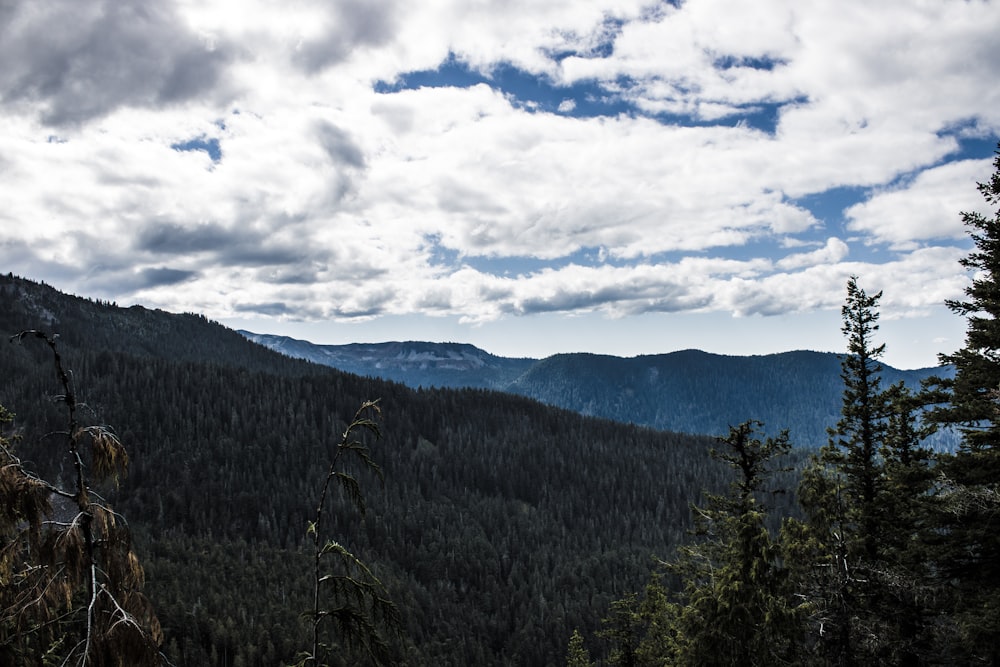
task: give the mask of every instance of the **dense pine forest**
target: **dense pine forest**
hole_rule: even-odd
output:
[[[5,664],[184,665],[374,664],[425,665],[981,665],[1000,665],[1000,539],[994,527],[1000,518],[1000,398],[1000,214],[963,214],[976,248],[963,263],[976,275],[964,299],[947,304],[968,322],[967,346],[942,360],[955,367],[955,376],[929,380],[919,393],[881,377],[878,299],[858,277],[849,279],[843,311],[842,397],[827,445],[807,451],[751,414],[722,433],[691,437],[588,417],[520,397],[486,390],[420,389],[344,373],[278,355],[205,318],[90,301],[12,275],[0,278],[0,330],[13,339],[0,352],[2,463],[0,662]],[[963,439],[954,454],[924,447],[925,435],[939,426],[958,427]],[[993,210],[1000,206],[1000,153],[993,177],[979,187]]]
[[[339,498],[331,531],[375,569],[403,614],[403,630],[393,649],[398,664],[559,664],[574,627],[594,634],[611,600],[641,585],[656,556],[664,557],[683,541],[689,524],[688,503],[704,489],[724,486],[726,476],[707,457],[713,438],[683,436],[583,417],[523,398],[479,390],[413,390],[282,357],[198,316],[127,309],[64,295],[43,285],[8,276],[0,281],[0,312],[5,333],[37,328],[60,333],[57,343],[78,392],[84,418],[114,427],[130,457],[129,470],[118,489],[102,489],[129,523],[146,575],[145,593],[153,602],[164,634],[164,653],[173,664],[288,664],[305,644],[306,629],[299,616],[309,607],[309,564],[306,533],[330,449],[355,409],[369,398],[379,400],[383,438],[371,444],[371,455],[384,470],[385,484],[359,473],[368,503],[365,519]],[[60,393],[47,347],[26,339],[2,348],[2,403],[16,415],[7,431],[20,435],[16,451],[44,478],[66,475],[63,459],[41,436],[59,428],[61,414],[51,397]]]
[[[774,435],[787,428],[796,446],[818,448],[828,441],[827,430],[838,422],[839,398],[843,388],[840,373],[842,353],[801,350],[754,356],[730,356],[691,350],[626,358],[586,353],[561,353],[541,360],[497,357],[470,345],[451,343],[399,342],[369,344],[319,345],[286,337],[240,331],[250,339],[283,353],[364,376],[379,377],[415,387],[489,388],[533,398],[547,404],[606,419],[684,433],[721,434],[752,415]],[[887,385],[902,381],[916,391],[928,376],[952,376],[952,366],[905,370],[884,366],[881,375]],[[930,444],[938,449],[953,449],[958,441],[951,431],[935,432]]]

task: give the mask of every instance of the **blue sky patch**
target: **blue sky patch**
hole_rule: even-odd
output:
[[[644,111],[615,91],[635,89],[639,82],[622,75],[612,85],[595,80],[581,80],[570,86],[558,85],[545,76],[536,75],[506,63],[500,63],[488,72],[478,71],[452,55],[436,69],[408,72],[394,82],[380,81],[373,86],[376,93],[389,94],[405,90],[445,87],[466,88],[479,84],[485,84],[507,96],[515,107],[531,112],[558,113],[574,117],[612,117],[623,115],[648,117],[665,125],[710,127],[742,124],[768,134],[774,134],[780,118],[781,109],[787,104],[800,104],[805,98],[776,102],[759,102],[737,107],[732,114],[720,118],[700,119],[690,114],[652,113]],[[750,67],[757,69],[769,69],[782,65],[782,61],[765,57],[751,58],[722,57],[715,62],[719,68]],[[678,94],[685,95],[692,93],[678,86]],[[577,54],[567,52],[558,56],[565,57]]]
[[[204,151],[209,155],[213,163],[218,163],[221,159],[222,155],[220,143],[217,138],[206,139],[205,137],[199,137],[188,141],[171,144],[171,148],[178,151]]]
[[[503,277],[512,277],[535,274],[545,269],[558,270],[571,266],[597,267],[602,266],[624,267],[633,264],[635,260],[617,260],[597,247],[585,247],[565,256],[553,259],[543,259],[527,256],[505,257],[481,256],[468,256],[462,259],[463,263],[483,273]]]
[[[770,56],[743,56],[723,55],[714,59],[713,64],[714,68],[725,70],[737,68],[746,68],[767,71],[772,71],[779,66],[787,64],[787,60],[769,57]]]
[[[789,201],[793,204],[811,212],[815,218],[825,224],[826,235],[841,236],[845,233],[845,220],[844,211],[848,208],[867,199],[869,192],[867,188],[856,186],[842,186],[829,189],[823,192],[811,194]]]
[[[572,86],[558,86],[546,77],[535,75],[505,63],[501,63],[487,73],[470,68],[468,64],[450,56],[438,69],[411,72],[403,75],[395,82],[378,81],[374,87],[375,92],[385,94],[428,87],[450,87],[465,88],[482,83],[509,96],[517,107],[530,111],[557,112],[576,117],[616,116],[622,113],[635,113],[635,107],[612,95],[595,81],[582,82]],[[573,102],[567,106],[567,100]]]
[[[998,146],[996,137],[981,129],[976,121],[967,121],[949,127],[937,133],[939,137],[952,137],[958,144],[957,158],[962,159],[973,159],[992,158]],[[948,157],[956,158],[954,154]]]

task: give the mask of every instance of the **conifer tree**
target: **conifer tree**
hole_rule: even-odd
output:
[[[1000,580],[1000,498],[1000,149],[998,145],[992,177],[977,186],[992,214],[965,211],[961,215],[976,248],[960,263],[973,273],[971,283],[965,290],[965,300],[948,300],[945,305],[968,321],[964,346],[957,352],[939,357],[942,363],[955,366],[954,379],[935,379],[929,386],[928,400],[938,403],[930,415],[937,423],[959,428],[963,438],[957,452],[940,466],[943,477],[941,496],[943,504],[938,532],[947,538],[936,561],[945,580],[956,583],[954,612],[961,640],[953,647],[957,658],[1000,666]]]
[[[933,518],[937,505],[934,490],[936,456],[923,442],[936,428],[921,419],[922,401],[901,382],[890,387],[884,394],[888,411],[885,434],[881,449],[885,476],[878,502],[881,514],[875,576],[872,581],[880,588],[881,604],[875,611],[882,616],[880,644],[882,660],[903,667],[922,665],[933,659],[940,644],[935,620],[940,614],[939,602],[942,598],[942,589],[935,580],[935,571],[930,554],[930,546],[936,538]]]
[[[578,629],[574,629],[568,644],[567,654],[566,667],[591,667],[592,663],[590,655],[584,644],[584,640]]]
[[[881,366],[879,360],[886,347],[874,344],[873,337],[878,328],[878,303],[883,293],[868,295],[853,276],[848,280],[846,300],[842,308],[842,332],[848,340],[848,353],[843,357],[841,377],[844,384],[840,418],[836,427],[829,430],[830,439],[803,474],[799,490],[808,525],[788,524],[788,535],[801,593],[812,602],[813,639],[819,654],[832,663],[845,666],[859,664],[860,656],[872,655],[872,639],[877,636],[875,612],[877,589],[874,583],[880,531],[886,519],[881,507],[885,468],[880,450],[887,434],[888,401],[881,389]]]
[[[335,655],[336,641],[345,651],[359,646],[370,661],[381,662],[388,656],[388,644],[380,632],[381,627],[397,633],[400,626],[399,613],[394,603],[389,599],[383,584],[367,565],[337,541],[323,537],[330,486],[337,483],[363,516],[367,506],[357,478],[346,470],[347,459],[351,459],[382,480],[382,470],[370,456],[369,449],[358,434],[366,432],[378,438],[382,434],[377,419],[380,410],[377,401],[366,401],[360,407],[334,447],[327,472],[322,484],[313,520],[308,523],[307,534],[313,546],[313,608],[304,615],[309,619],[312,641],[310,649],[299,657],[298,667],[326,665],[328,659],[344,660],[345,654]],[[324,632],[329,627],[337,632]]]
[[[876,558],[880,524],[880,509],[878,501],[883,472],[880,448],[885,437],[888,412],[887,400],[880,387],[882,369],[879,359],[884,354],[885,344],[873,344],[873,337],[878,328],[879,313],[877,307],[883,292],[868,296],[857,283],[857,278],[853,276],[847,282],[847,297],[842,309],[842,333],[848,338],[848,353],[843,357],[841,377],[844,383],[841,416],[835,429],[830,430],[831,442],[823,452],[824,461],[834,466],[842,473],[851,517],[856,523],[855,533],[868,560]]]
[[[967,463],[986,467],[981,470],[984,481],[995,481],[1000,453],[1000,420],[997,409],[997,393],[1000,388],[1000,145],[994,160],[995,171],[989,180],[977,185],[988,205],[996,210],[991,218],[977,212],[962,212],[962,218],[975,245],[975,250],[959,262],[974,274],[971,283],[965,290],[966,300],[949,300],[945,303],[951,310],[967,319],[966,341],[964,347],[953,354],[941,355],[940,363],[955,365],[955,375],[953,380],[937,380],[937,387],[944,392],[936,397],[946,400],[932,414],[936,422],[960,426],[963,436],[961,451]]]
[[[681,549],[679,558],[667,565],[668,571],[680,577],[684,585],[678,600],[667,607],[666,640],[657,633],[647,634],[647,641],[657,641],[668,647],[665,664],[747,666],[789,664],[795,654],[800,632],[800,610],[787,589],[786,572],[781,565],[778,545],[766,527],[767,506],[763,501],[776,460],[791,449],[786,431],[776,438],[761,439],[755,436],[761,424],[751,421],[731,428],[721,451],[713,451],[713,457],[726,463],[737,473],[727,495],[709,495],[706,506],[693,508],[698,533],[705,539]]]
[[[923,546],[927,540],[931,481],[930,452],[919,444],[928,433],[915,416],[920,402],[900,383],[882,391],[880,358],[886,348],[873,342],[879,316],[877,308],[882,292],[869,296],[851,276],[842,313],[842,330],[848,341],[848,352],[842,362],[843,396],[840,421],[830,432],[830,440],[803,474],[799,492],[808,523],[788,522],[786,538],[799,592],[810,601],[812,622],[811,645],[820,659],[839,665],[882,663],[916,665],[928,651],[927,611],[924,601],[931,587]]]
[[[639,667],[637,652],[644,624],[640,613],[638,596],[634,592],[629,594],[624,598],[612,602],[610,611],[608,616],[602,620],[603,629],[598,632],[599,636],[610,641],[612,645],[609,663],[623,667]]]
[[[40,665],[47,664],[131,667],[158,665],[162,634],[151,604],[142,594],[143,570],[131,546],[129,526],[91,484],[90,476],[116,483],[128,466],[128,456],[120,440],[108,426],[80,424],[77,412],[79,407],[69,372],[64,368],[55,337],[36,331],[25,331],[12,340],[41,339],[50,347],[62,392],[56,399],[65,410],[66,429],[48,435],[65,451],[71,481],[65,486],[39,478],[22,463],[7,440],[0,441],[0,534],[3,546],[0,556],[0,603],[0,657],[8,664]],[[11,415],[0,408],[0,422],[9,421]]]

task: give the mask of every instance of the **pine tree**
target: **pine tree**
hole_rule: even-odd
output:
[[[877,308],[882,292],[869,296],[858,286],[856,277],[852,276],[847,282],[847,297],[842,310],[842,333],[848,338],[848,352],[843,359],[841,377],[844,383],[841,416],[835,429],[830,431],[831,441],[823,453],[824,461],[838,468],[843,475],[850,513],[857,524],[855,532],[866,558],[875,559],[880,525],[878,500],[883,473],[880,447],[886,435],[887,401],[880,388],[882,367],[878,359],[884,354],[885,344],[873,345],[873,337],[878,328],[879,313]]]
[[[12,340],[42,339],[50,348],[62,392],[56,399],[65,411],[66,429],[51,434],[65,449],[71,482],[64,487],[36,476],[17,457],[9,441],[0,438],[0,564],[0,656],[10,664],[70,664],[114,667],[158,665],[162,633],[150,602],[141,594],[144,572],[132,548],[129,527],[91,483],[90,476],[116,483],[128,466],[128,456],[122,443],[108,426],[80,424],[77,413],[78,406],[70,373],[64,368],[55,337],[36,331],[25,331]],[[0,424],[10,420],[9,412],[0,408]]]
[[[875,611],[882,616],[881,655],[884,661],[905,667],[927,664],[940,644],[934,621],[939,615],[942,590],[935,580],[929,547],[937,537],[932,519],[936,511],[936,499],[933,493],[936,461],[934,454],[922,441],[934,431],[934,424],[925,424],[918,418],[922,401],[900,382],[890,387],[884,394],[888,411],[885,436],[881,449],[884,466],[884,477],[879,502],[881,512],[876,581],[880,588],[882,606]]]
[[[993,213],[991,217],[975,212],[961,213],[976,248],[960,264],[974,273],[965,293],[966,299],[945,302],[952,311],[968,319],[965,345],[953,354],[941,355],[941,363],[955,366],[954,379],[938,379],[930,385],[929,399],[939,403],[930,415],[937,423],[959,428],[963,439],[957,452],[940,466],[944,480],[940,494],[943,504],[938,531],[947,538],[937,561],[944,579],[957,583],[955,614],[960,640],[953,650],[964,659],[1000,666],[1000,581],[1000,531],[995,530],[1000,520],[1000,149],[998,145],[992,177],[977,186]]]
[[[945,303],[951,310],[967,319],[966,341],[963,348],[951,355],[941,355],[940,363],[955,365],[954,380],[937,380],[946,403],[933,412],[934,419],[940,423],[958,425],[963,433],[962,452],[970,462],[987,465],[982,474],[985,481],[996,481],[997,460],[1000,449],[1000,421],[998,417],[997,400],[1000,389],[1000,146],[997,155],[994,161],[995,172],[988,181],[978,184],[978,188],[989,206],[997,208],[992,218],[977,212],[962,212],[962,220],[969,230],[976,249],[960,261],[961,265],[974,273],[971,284],[965,289],[966,300],[949,300]]]
[[[567,651],[566,667],[591,667],[592,663],[590,655],[584,644],[583,638],[578,629],[575,629],[570,638]]]
[[[926,535],[927,494],[931,480],[929,452],[919,446],[927,431],[916,423],[917,400],[901,384],[882,391],[880,358],[886,348],[873,342],[879,316],[877,308],[882,292],[869,296],[851,276],[842,313],[842,330],[848,341],[848,352],[842,362],[843,396],[840,421],[830,432],[830,440],[802,475],[800,497],[808,523],[789,522],[786,535],[800,593],[811,601],[812,642],[819,656],[836,665],[850,665],[883,662],[914,665],[926,636],[921,592],[926,590],[928,575],[919,546]]]
[[[666,638],[661,632],[648,635],[645,642],[656,641],[671,648],[666,664],[748,666],[790,664],[798,643],[800,610],[790,596],[778,545],[766,527],[768,508],[764,502],[767,480],[775,470],[775,460],[789,452],[790,446],[786,432],[775,438],[760,439],[755,435],[761,424],[751,421],[731,428],[728,436],[721,441],[726,447],[713,452],[713,457],[726,463],[736,472],[736,478],[726,496],[709,494],[706,506],[693,508],[698,533],[705,539],[681,549],[679,557],[667,565],[668,571],[682,579],[683,587],[678,600],[667,608]]]
[[[610,611],[608,616],[602,620],[602,630],[597,634],[611,642],[612,648],[608,664],[624,667],[639,667],[637,652],[644,624],[640,613],[638,596],[634,593],[629,593],[626,597],[612,602]]]

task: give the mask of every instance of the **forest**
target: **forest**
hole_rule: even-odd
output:
[[[683,433],[722,434],[751,415],[775,435],[786,428],[797,447],[820,447],[828,441],[827,430],[837,423],[842,383],[840,372],[842,353],[799,350],[752,356],[719,355],[691,349],[661,354],[624,357],[586,353],[561,353],[540,360],[497,357],[470,345],[451,343],[399,342],[358,345],[317,345],[301,340],[241,331],[243,335],[276,351],[363,376],[374,376],[415,387],[487,388],[529,397],[550,405],[616,421]],[[954,369],[949,365],[903,371],[883,364],[881,375],[887,385],[902,381],[915,390],[929,376],[950,376]],[[953,449],[958,440],[949,430],[936,432],[929,443],[936,449]]]
[[[723,433],[691,436],[590,417],[518,396],[479,389],[420,389],[337,371],[277,354],[199,315],[179,315],[79,298],[15,275],[0,276],[0,329],[10,340],[0,352],[0,496],[0,663],[23,665],[898,665],[1000,665],[1000,434],[1000,152],[994,174],[979,187],[995,216],[962,213],[975,248],[962,263],[974,275],[963,299],[946,304],[968,322],[965,347],[941,359],[955,374],[931,379],[917,392],[883,378],[878,328],[880,292],[867,293],[861,278],[850,278],[842,311],[845,346],[838,420],[820,450],[798,447],[779,424],[761,424],[752,413]],[[962,440],[954,452],[933,451],[924,441],[937,428],[957,428]]]

